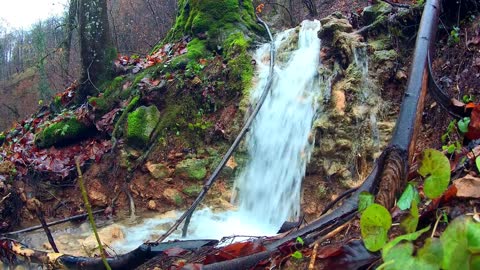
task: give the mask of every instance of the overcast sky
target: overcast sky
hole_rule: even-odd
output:
[[[65,8],[69,0],[0,0],[0,24],[5,27],[18,29],[22,28],[26,30],[33,24],[42,19],[45,19],[54,15],[62,15]]]

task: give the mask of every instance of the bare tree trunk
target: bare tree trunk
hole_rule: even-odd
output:
[[[111,39],[109,30],[107,8],[107,4],[106,0],[79,0],[78,12],[81,62],[82,66],[81,85],[77,93],[76,100],[76,104],[84,102],[87,96],[98,92],[97,84],[101,81],[111,78],[111,62],[115,56],[115,50],[111,44]]]

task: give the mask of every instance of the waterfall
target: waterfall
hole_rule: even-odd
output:
[[[319,64],[320,40],[316,36],[321,24],[317,21],[305,21],[301,24],[298,41],[298,48],[292,52],[287,62],[276,66],[275,73],[276,78],[272,86],[271,92],[256,118],[247,139],[249,156],[249,161],[241,174],[236,180],[235,187],[238,191],[239,211],[256,220],[267,223],[278,229],[285,220],[298,217],[300,210],[300,201],[301,183],[305,173],[306,165],[310,156],[312,145],[308,140],[317,108],[316,98],[319,93],[319,85],[317,79],[317,69]],[[252,95],[252,104],[263,90],[268,72],[268,61],[264,60],[269,52],[267,46],[262,46],[256,53],[260,81]],[[278,35],[275,40],[278,47],[282,46],[282,41],[286,42],[284,35]]]
[[[236,200],[238,204],[237,209],[219,213],[215,213],[208,207],[195,211],[192,217],[187,236],[192,239],[209,238],[218,238],[234,235],[274,235],[285,220],[298,218],[300,210],[300,202],[301,184],[313,146],[312,125],[318,109],[318,95],[326,83],[320,80],[318,74],[320,47],[320,41],[317,36],[320,25],[319,21],[303,21],[299,29],[290,29],[277,34],[274,41],[278,56],[273,85],[267,98],[255,120],[246,139],[247,148],[250,158],[235,182],[234,187],[239,192]],[[134,225],[120,221],[114,224],[120,226],[125,238],[115,242],[110,246],[118,253],[124,253],[132,250],[148,239],[156,239],[182,214],[176,210],[153,218],[146,218]],[[264,44],[257,49],[254,55],[257,66],[255,84],[250,96],[250,102],[255,105],[266,84],[269,70],[269,44]],[[46,238],[24,239],[26,243],[45,242]],[[168,240],[181,238],[180,232],[174,232]],[[71,231],[72,234],[82,233]]]

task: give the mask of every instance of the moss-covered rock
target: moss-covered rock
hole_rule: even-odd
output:
[[[35,137],[35,144],[40,148],[46,148],[54,145],[59,146],[65,145],[71,142],[73,142],[86,137],[92,133],[93,129],[90,127],[79,121],[75,118],[66,118],[59,122],[54,123],[49,125],[37,133]]]
[[[192,185],[187,187],[182,190],[183,193],[190,197],[194,197],[198,195],[201,191],[202,190],[202,186],[198,185]]]
[[[216,46],[221,44],[232,32],[236,32],[238,28],[245,32],[259,32],[264,30],[256,24],[253,4],[251,0],[240,1],[238,0],[180,0],[178,3],[178,12],[175,23],[171,30],[168,34],[166,39],[168,43],[185,35],[190,35],[201,38],[206,42],[211,50],[217,50]]]
[[[388,61],[394,61],[397,59],[398,55],[396,51],[394,50],[381,50],[379,51],[375,51],[373,55],[373,61],[378,63]]]
[[[363,10],[362,14],[364,21],[365,24],[370,24],[377,20],[379,16],[385,15],[391,12],[392,11],[392,7],[391,5],[387,3],[382,1],[378,1],[378,3],[367,7]]]
[[[128,144],[138,148],[142,148],[149,144],[151,135],[158,123],[160,119],[160,113],[157,107],[152,105],[148,107],[142,106],[138,108],[134,111],[128,114],[127,125],[127,140]]]
[[[180,177],[189,179],[194,180],[203,180],[205,177],[207,173],[206,164],[207,166],[207,161],[202,159],[190,158],[192,159],[186,159],[177,164],[175,170],[175,174]]]

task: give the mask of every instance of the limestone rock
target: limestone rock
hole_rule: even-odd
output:
[[[183,205],[184,201],[183,197],[181,196],[180,192],[175,189],[169,188],[168,188],[164,190],[163,195],[166,200],[172,204],[179,206]]]
[[[146,164],[146,168],[155,179],[161,179],[166,177],[169,176],[170,172],[168,167],[164,164],[162,163],[154,164],[150,162],[147,162]]]
[[[121,227],[118,225],[112,225],[98,230],[98,234],[103,245],[111,246],[115,241],[119,241],[124,239],[124,234]],[[92,232],[92,234],[80,243],[88,253],[92,253],[89,255],[99,255],[98,244],[95,237]]]
[[[102,192],[103,188],[99,180],[95,179],[89,183],[87,191],[87,194],[89,198],[91,205],[94,206],[103,207],[108,205],[108,200],[106,195]]]
[[[374,22],[379,17],[383,15],[385,15],[391,12],[393,7],[389,4],[381,1],[378,1],[378,3],[367,7],[363,10],[362,14],[365,24],[370,24]]]
[[[373,61],[376,62],[395,61],[398,55],[396,51],[394,50],[378,50],[380,51],[375,51],[373,57]]]
[[[148,209],[151,210],[156,210],[157,205],[155,201],[153,200],[149,200],[147,206]]]

